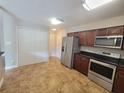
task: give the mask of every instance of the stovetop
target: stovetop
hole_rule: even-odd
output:
[[[115,57],[107,56],[103,54],[104,55],[92,53],[91,52],[81,51],[80,54],[88,56],[90,56],[90,58],[103,62],[111,64],[118,66],[120,64],[120,60],[121,60],[119,56],[116,57],[115,55]]]

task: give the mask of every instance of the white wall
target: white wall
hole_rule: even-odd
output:
[[[17,65],[17,57],[16,42],[16,24],[17,26],[16,20],[12,15],[3,10],[0,10],[0,12],[2,15],[3,19],[1,20],[3,20],[2,25],[3,34],[4,34],[2,38],[4,38],[4,45],[2,41],[2,51],[5,51],[5,60],[6,66],[7,68],[12,67]]]
[[[18,64],[19,66],[31,64],[42,62],[47,62],[48,60],[49,55],[48,54],[48,30],[46,29],[37,28],[25,26],[22,26],[17,28],[18,38],[18,43],[19,49],[18,47],[19,56],[19,60]]]
[[[56,32],[54,31],[49,31],[49,56],[51,57],[56,56]]]
[[[26,25],[24,21],[24,23],[20,20],[14,15],[8,11],[4,9],[0,9],[0,13],[3,17],[3,20],[2,25],[1,25],[4,33],[3,38],[4,38],[4,42],[2,42],[4,46],[2,48],[5,52],[6,69],[11,68],[12,68],[16,66],[28,65],[29,64],[37,63],[45,61],[49,60],[48,59],[48,37],[48,29],[45,29],[36,24],[34,25],[35,24],[26,23]],[[20,26],[21,24],[21,28]]]
[[[61,57],[61,52],[62,42],[62,38],[66,36],[66,31],[63,29],[59,29],[56,31],[49,31],[49,55],[52,56],[56,57],[60,59]]]
[[[62,38],[66,36],[66,31],[64,29],[60,29],[62,30],[56,31],[56,58],[57,56],[60,60],[61,57],[61,53],[62,43]]]
[[[103,20],[96,22],[88,24],[82,26],[72,27],[67,30],[69,32],[74,32],[87,30],[94,29],[102,28],[107,27],[115,26],[124,25],[124,15],[116,17],[115,17]]]

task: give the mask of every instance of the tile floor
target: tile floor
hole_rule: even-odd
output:
[[[60,64],[60,62],[56,59],[50,59],[49,62],[40,63],[26,66],[24,66],[14,69],[11,70],[6,72],[4,85],[3,86],[0,91],[0,93],[110,93],[104,89],[88,79],[87,77],[80,73],[74,70],[71,70],[67,68]]]

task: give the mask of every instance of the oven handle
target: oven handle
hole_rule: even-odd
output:
[[[114,65],[109,64],[102,62],[92,59],[90,59],[90,64],[92,62],[98,64],[108,67],[114,69],[116,69],[116,66]]]

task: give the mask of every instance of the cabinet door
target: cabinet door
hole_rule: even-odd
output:
[[[81,63],[81,67],[80,65],[81,73],[82,73],[86,75],[88,75],[88,70],[90,58],[83,56],[81,56],[81,61],[80,59]]]
[[[120,26],[116,27],[112,27],[108,28],[108,35],[123,35],[123,26]]]
[[[115,93],[124,93],[124,68],[118,68],[117,75],[117,77],[115,79],[114,92]]]
[[[80,55],[78,54],[76,54],[74,60],[74,66],[73,64],[74,68],[75,69],[80,72]]]
[[[86,46],[87,45],[86,42],[86,32],[81,32],[79,33],[80,45]]]
[[[74,33],[67,33],[67,36],[72,37],[70,36],[74,36]]]
[[[79,32],[74,32],[74,36],[77,37],[79,37]]]
[[[80,72],[86,75],[88,75],[88,69],[90,58],[83,56],[79,54],[76,54],[75,57],[74,65],[74,69],[75,69]]]
[[[91,46],[92,48],[94,46],[95,36],[95,31],[87,31],[86,34],[86,42],[87,46]]]
[[[98,29],[96,32],[96,36],[107,36],[108,35],[108,31],[107,28],[102,28],[104,29]]]

